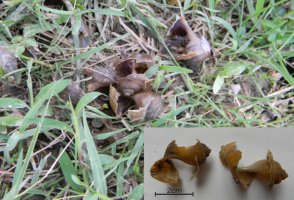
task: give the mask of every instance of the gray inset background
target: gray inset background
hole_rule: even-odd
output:
[[[174,128],[146,128],[144,132],[145,141],[144,146],[144,189],[145,191],[144,200],[151,200],[155,199],[162,200],[174,200],[178,199],[189,200],[195,199],[204,200],[264,200],[291,200],[294,196],[294,128],[288,128],[273,129],[267,128],[223,128],[219,129],[205,128],[184,129]],[[180,146],[189,146],[196,143],[196,138],[206,144],[212,151],[205,164],[201,166],[201,170],[197,178],[190,180],[192,174],[193,168],[186,164],[175,160],[174,162],[182,179],[182,192],[187,193],[194,192],[194,197],[186,196],[160,196],[154,197],[154,193],[166,193],[169,186],[154,179],[150,175],[149,170],[153,163],[162,157],[167,146],[172,140],[176,140],[176,143]],[[223,166],[219,158],[220,146],[236,140],[238,149],[242,151],[242,157],[240,164],[246,166],[258,160],[265,159],[269,148],[272,152],[275,160],[279,162],[289,175],[287,179],[274,186],[273,191],[268,191],[266,185],[254,179],[247,191],[242,191],[239,186],[235,183],[229,170]]]

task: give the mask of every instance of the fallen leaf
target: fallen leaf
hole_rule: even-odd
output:
[[[204,61],[212,56],[212,51],[209,42],[203,37],[198,37],[192,30],[186,21],[184,17],[181,17],[174,23],[169,32],[169,37],[166,42],[168,46],[175,54],[176,59],[183,62],[186,67],[196,70],[196,72],[200,70],[200,66]]]
[[[150,171],[151,176],[155,179],[159,181],[173,185],[177,185],[179,184],[181,180],[178,172],[176,168],[171,160],[166,158],[162,158],[154,163],[151,168]]]
[[[120,95],[115,88],[111,85],[110,88],[109,93],[109,97],[110,105],[112,109],[114,112],[114,113],[118,114],[119,110],[118,112],[119,108],[118,110],[118,99]]]
[[[87,82],[87,91],[90,92],[98,90],[107,87],[107,89],[110,85],[115,83],[115,72],[113,68],[109,67],[98,67],[94,68],[85,68],[84,70],[84,74],[88,76],[93,78]]]
[[[165,152],[164,157],[171,159],[177,159],[182,161],[190,165],[192,165],[199,169],[199,166],[205,162],[211,151],[206,145],[202,143],[198,140],[196,144],[195,144],[191,146],[184,147],[186,146],[178,147],[174,139],[168,146]]]

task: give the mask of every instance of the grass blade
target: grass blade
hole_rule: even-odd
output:
[[[225,27],[232,36],[235,41],[238,41],[237,34],[231,24],[223,19],[219,17],[213,16],[211,19],[216,21],[217,22],[221,25]]]
[[[71,175],[77,176],[77,172],[74,166],[73,165],[71,160],[67,152],[64,152],[60,158],[59,163],[66,182],[76,191],[81,192],[83,191],[83,188],[79,185],[74,182],[71,177],[73,176]]]
[[[144,186],[145,185],[141,184],[137,186],[136,186],[129,195],[127,200],[139,200],[143,199],[144,191]]]
[[[140,133],[138,134],[140,134],[137,140],[135,145],[132,150],[128,160],[127,162],[127,166],[126,171],[128,170],[130,166],[138,155],[140,155],[141,150],[142,151],[144,143],[144,134]]]
[[[79,101],[75,110],[78,115],[82,109],[91,102],[95,100],[97,97],[101,95],[101,93],[97,92],[92,92],[90,93],[89,93],[82,97],[80,101]]]
[[[14,197],[18,194],[21,189],[21,183],[25,175],[27,169],[29,165],[29,162],[33,153],[41,128],[42,124],[42,121],[41,121],[37,128],[36,128],[32,139],[28,149],[27,152],[26,156],[24,160],[23,165],[19,173],[19,176],[16,177],[15,183],[12,187],[10,191],[4,196],[3,200],[8,200],[15,199]],[[48,101],[46,107],[45,111],[42,116],[41,119],[44,119],[45,115],[47,112],[49,105],[50,101]],[[52,97],[48,98],[51,99],[51,98]]]
[[[23,108],[28,107],[26,103],[24,101],[14,98],[0,98],[0,108],[10,108],[8,109],[15,108]]]
[[[173,66],[160,66],[159,69],[169,73],[192,73],[193,71],[189,69],[183,67]]]
[[[23,132],[29,125],[31,120],[35,118],[35,117],[38,113],[39,110],[46,100],[48,100],[52,96],[56,95],[66,88],[70,83],[70,80],[58,80],[58,81],[51,83],[42,88],[38,94],[35,99],[35,102],[33,106],[26,115],[20,128],[20,132]]]
[[[96,188],[96,191],[101,193],[107,195],[107,187],[106,180],[104,172],[101,161],[100,162],[100,157],[96,148],[92,135],[88,126],[86,117],[84,111],[83,115],[84,133],[86,141],[90,164],[92,170],[92,174],[95,188]]]

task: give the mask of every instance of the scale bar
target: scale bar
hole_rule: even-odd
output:
[[[177,196],[182,196],[180,195],[187,196],[194,196],[194,192],[190,193],[156,193],[155,191],[155,197],[158,196],[172,195]]]

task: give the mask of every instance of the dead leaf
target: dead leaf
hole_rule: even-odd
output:
[[[115,71],[110,67],[98,67],[94,68],[85,68],[84,70],[84,74],[88,76],[93,78],[87,82],[87,91],[90,92],[98,90],[107,87],[107,89],[110,85],[115,83]]]
[[[184,147],[186,146],[178,147],[174,139],[168,146],[165,152],[164,157],[171,159],[177,159],[182,161],[190,165],[192,165],[199,169],[199,166],[205,162],[211,151],[206,145],[202,143],[198,140],[196,144],[195,144],[191,146]]]
[[[163,113],[165,109],[165,107],[162,101],[163,101],[160,95],[150,91],[144,91],[146,92],[141,92],[134,95],[132,97],[138,109],[134,110],[129,110],[128,113],[129,118],[133,121],[136,122],[155,119]]]
[[[169,48],[174,52],[175,56],[178,61],[182,61],[186,67],[193,69],[200,72],[200,66],[204,61],[212,56],[212,51],[209,42],[203,37],[198,37],[192,30],[186,21],[184,17],[181,17],[174,23],[169,32],[169,37],[166,42]]]
[[[162,158],[154,163],[151,168],[150,171],[151,176],[155,179],[159,181],[173,185],[177,185],[180,183],[180,179],[181,180],[178,172],[172,161],[166,158]]]
[[[241,151],[237,150],[235,142],[233,142],[221,147],[220,158],[224,165],[230,169],[233,176],[236,182],[240,184],[243,189],[247,189],[248,187],[255,178],[259,179],[267,184],[270,190],[274,184],[277,184],[288,177],[286,171],[282,168],[280,164],[273,159],[272,153],[269,150],[267,154],[267,159],[258,161],[246,167],[238,167],[239,162],[242,156]]]
[[[63,100],[67,101],[71,100],[71,101],[73,105],[77,105],[81,98],[85,95],[84,91],[80,88],[78,83],[76,83],[72,82],[63,92],[61,92],[60,96]]]
[[[118,114],[118,99],[120,95],[115,88],[111,85],[110,88],[109,93],[109,97],[110,105],[112,109],[114,112],[114,113]]]

